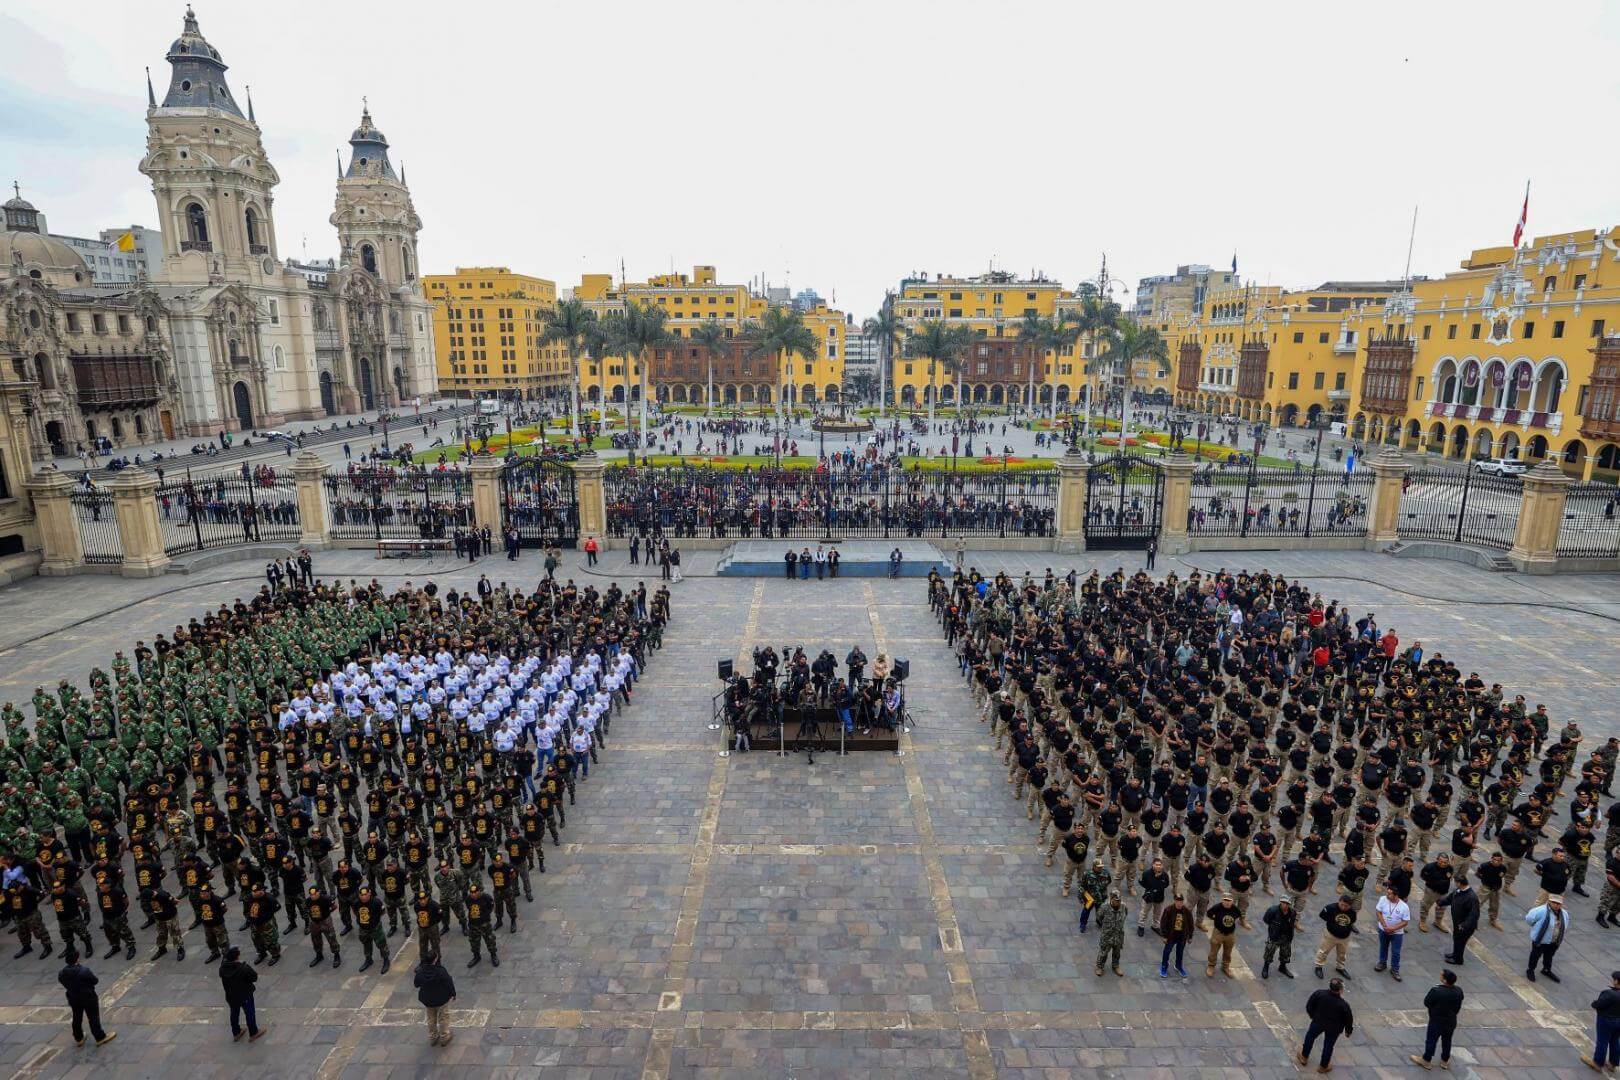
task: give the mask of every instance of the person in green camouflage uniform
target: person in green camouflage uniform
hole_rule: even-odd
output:
[[[1095,916],[1099,937],[1099,949],[1096,962],[1095,974],[1101,977],[1105,965],[1111,960],[1113,974],[1123,975],[1120,965],[1122,950],[1125,938],[1128,910],[1123,904],[1118,890],[1110,892],[1108,901],[1100,905]]]

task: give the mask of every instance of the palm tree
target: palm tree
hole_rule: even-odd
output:
[[[864,334],[878,339],[880,351],[880,363],[878,381],[879,417],[883,417],[886,405],[887,379],[895,349],[901,344],[902,323],[894,308],[894,293],[890,291],[885,293],[885,299],[876,316],[867,318],[863,323],[862,329]]]
[[[922,320],[905,341],[905,353],[912,357],[927,360],[929,365],[928,422],[933,423],[937,388],[937,375],[939,367],[943,365],[954,371],[958,379],[957,396],[960,400],[960,370],[955,367],[959,357],[967,349],[974,338],[973,332],[965,326],[951,325],[943,319]]]
[[[638,441],[645,447],[647,440],[647,377],[651,351],[665,347],[674,341],[674,337],[666,327],[666,313],[659,307],[629,302],[623,311],[610,316],[611,327],[609,334],[612,351],[626,358],[627,365],[633,359],[637,364],[640,393]]]
[[[1082,303],[1074,318],[1081,336],[1090,337],[1094,342],[1104,338],[1119,322],[1121,309],[1115,302],[1099,297],[1094,290],[1085,295]],[[1056,389],[1054,385],[1052,416],[1056,416]],[[1088,408],[1092,396],[1087,379]],[[1058,368],[1054,364],[1054,375]]]
[[[1043,363],[1048,352],[1054,355],[1054,367],[1058,362],[1055,357],[1060,356],[1063,349],[1074,344],[1081,332],[1079,324],[1070,312],[1060,312],[1056,319],[1034,314],[1026,314],[1019,325],[1019,339],[1027,344],[1031,354],[1026,395],[1026,405],[1033,411],[1035,407],[1034,394],[1034,375],[1036,366]]]
[[[821,340],[804,322],[801,313],[788,308],[774,306],[766,308],[762,319],[748,323],[744,330],[749,357],[772,356],[778,357],[777,411],[782,414],[785,395],[785,375],[791,377],[790,369],[793,357],[797,355],[810,362],[818,359],[821,352]]]
[[[713,377],[715,356],[717,352],[728,349],[729,334],[727,329],[717,321],[706,321],[693,328],[689,335],[690,339],[705,350],[707,361],[707,379],[705,403],[705,415],[712,414],[714,391]]]
[[[577,437],[580,429],[580,359],[589,329],[597,322],[595,312],[578,299],[569,298],[563,300],[545,316],[546,327],[539,340],[542,346],[560,343],[564,345],[570,361],[569,397],[570,401],[570,437]]]
[[[1142,326],[1130,319],[1121,319],[1104,334],[1105,347],[1101,360],[1111,372],[1120,374],[1121,410],[1120,448],[1124,447],[1126,416],[1125,402],[1128,395],[1128,372],[1134,361],[1150,359],[1157,362],[1161,376],[1169,369],[1168,346],[1155,328]]]

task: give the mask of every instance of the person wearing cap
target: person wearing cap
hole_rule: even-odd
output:
[[[1206,966],[1206,977],[1213,977],[1218,957],[1222,972],[1229,978],[1233,977],[1230,966],[1238,928],[1242,921],[1242,914],[1231,893],[1225,893],[1219,903],[1208,910],[1210,946]]]
[[[1261,972],[1262,979],[1269,979],[1270,969],[1273,959],[1279,959],[1278,972],[1288,979],[1295,978],[1289,968],[1293,940],[1298,924],[1298,915],[1290,899],[1284,896],[1261,917],[1267,933]]]
[[[1117,976],[1123,975],[1120,964],[1128,913],[1122,902],[1119,890],[1110,890],[1108,901],[1099,908],[1096,918],[1100,938],[1095,974],[1101,977],[1106,962],[1111,961],[1112,972]]]
[[[1595,1047],[1592,1056],[1581,1058],[1582,1062],[1594,1070],[1603,1069],[1613,1071],[1620,1062],[1620,969],[1611,973],[1611,986],[1600,993],[1591,1005],[1596,1015]]]
[[[1184,895],[1177,893],[1174,898],[1172,905],[1165,909],[1159,921],[1159,932],[1164,941],[1160,969],[1160,978],[1168,978],[1168,968],[1173,950],[1177,973],[1184,979],[1189,976],[1183,964],[1185,947],[1192,938],[1196,923],[1195,913],[1187,904]]]
[[[1562,981],[1552,970],[1552,960],[1563,940],[1568,927],[1569,916],[1563,905],[1563,897],[1559,895],[1549,895],[1545,903],[1531,909],[1525,914],[1525,921],[1530,928],[1530,941],[1531,947],[1526,974],[1528,979],[1534,983],[1537,976],[1536,967],[1539,959],[1542,974],[1556,983]]]
[[[1111,872],[1106,868],[1102,859],[1095,859],[1091,868],[1080,878],[1080,912],[1079,927],[1080,933],[1084,934],[1095,909],[1102,904],[1104,898],[1108,894],[1112,880]]]

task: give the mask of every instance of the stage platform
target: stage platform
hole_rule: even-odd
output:
[[[839,577],[888,577],[890,552],[899,547],[902,555],[900,577],[925,578],[932,568],[949,577],[952,567],[933,543],[915,539],[839,541],[831,544],[822,541],[824,548],[836,547],[840,555]],[[789,548],[802,552],[807,546],[813,553],[817,545],[815,540],[755,540],[739,541],[728,548],[717,565],[716,576],[785,578],[785,555]],[[815,572],[813,565],[810,572],[813,581]]]
[[[804,751],[808,745],[817,752],[838,752],[839,742],[837,722],[822,724],[820,737],[794,738],[798,729],[796,723],[790,723],[785,727],[786,749],[789,754]],[[853,732],[846,735],[844,745],[845,753],[879,751],[894,753],[899,747],[899,735],[897,731],[875,729],[868,733]],[[751,731],[751,753],[777,753],[783,748],[774,725],[755,725]]]

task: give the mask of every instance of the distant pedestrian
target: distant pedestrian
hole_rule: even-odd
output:
[[[1308,1067],[1313,1046],[1319,1036],[1323,1041],[1320,1062],[1317,1072],[1324,1074],[1330,1072],[1332,1053],[1338,1038],[1353,1034],[1353,1010],[1343,996],[1343,980],[1334,977],[1326,989],[1318,989],[1308,997],[1305,1009],[1310,1022],[1301,1050],[1296,1054],[1296,1062],[1301,1068]]]
[[[240,947],[232,946],[226,950],[219,972],[229,1010],[229,1018],[234,1039],[239,1041],[244,1033],[242,1021],[245,1017],[246,1033],[251,1041],[257,1040],[266,1029],[257,1025],[254,996],[257,973],[251,965],[241,960]]]
[[[1592,1056],[1582,1058],[1583,1063],[1594,1069],[1615,1069],[1620,1062],[1620,971],[1613,971],[1611,975],[1611,986],[1603,991],[1591,1005],[1596,1015],[1595,1048]]]
[[[456,990],[452,977],[442,965],[438,954],[425,955],[415,974],[414,984],[418,991],[419,1002],[425,1007],[430,1035],[430,1045],[444,1046],[450,1043],[452,1036],[449,1003],[456,998]]]
[[[1428,1014],[1428,1019],[1423,1056],[1410,1055],[1409,1060],[1425,1069],[1430,1069],[1437,1044],[1440,1050],[1440,1061],[1443,1069],[1449,1069],[1453,1038],[1465,994],[1457,985],[1457,976],[1451,969],[1444,969],[1440,976],[1440,983],[1428,991],[1423,1002]]]
[[[64,954],[64,966],[59,973],[58,980],[64,989],[67,1002],[71,1010],[71,1030],[76,1045],[84,1045],[84,1028],[86,1023],[98,1047],[116,1038],[116,1032],[106,1032],[101,1025],[99,995],[95,988],[98,982],[98,977],[80,962],[77,952],[69,945]]]
[[[588,536],[584,546],[587,557],[587,567],[596,566],[598,561],[599,545],[594,536]]]
[[[889,577],[897,580],[900,576],[900,572],[903,556],[900,548],[896,547],[891,552],[889,556]]]
[[[1145,559],[1146,569],[1154,570],[1157,551],[1157,539],[1150,537],[1147,542],[1145,553]]]

